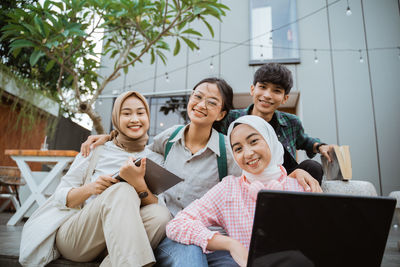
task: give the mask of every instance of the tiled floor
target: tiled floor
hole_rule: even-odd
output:
[[[19,266],[17,259],[19,252],[19,246],[22,228],[23,223],[20,223],[16,226],[6,226],[6,222],[7,222],[11,215],[10,213],[0,213],[0,266]],[[397,243],[400,239],[400,227],[391,227],[386,247],[384,256],[382,262],[382,267],[400,267],[400,253],[397,247]],[[58,265],[50,264],[53,266],[63,266],[69,263],[58,261]]]

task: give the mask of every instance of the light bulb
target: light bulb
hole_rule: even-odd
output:
[[[314,49],[314,62],[316,65],[319,61],[319,60],[317,56],[317,51],[318,50]]]
[[[346,15],[348,16],[352,15],[352,12],[349,6],[348,6],[346,10]]]
[[[211,61],[210,65],[210,69],[213,69],[214,67],[213,63]]]
[[[113,96],[114,95],[118,94],[118,90],[117,89],[113,89],[112,92]]]
[[[363,63],[364,61],[363,57],[360,57],[359,61],[361,62],[359,63]]]
[[[165,74],[165,79],[168,84],[170,82],[169,77],[167,71]]]

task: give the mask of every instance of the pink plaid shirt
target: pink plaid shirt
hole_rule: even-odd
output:
[[[209,240],[218,232],[209,230],[207,227],[212,226],[222,226],[230,237],[237,240],[247,248],[249,248],[256,204],[256,200],[252,198],[249,192],[249,184],[243,175],[240,177],[229,176],[225,178],[211,189],[200,199],[196,200],[183,210],[179,212],[173,220],[168,223],[166,230],[167,236],[171,239],[184,244],[194,244],[200,246],[205,253],[209,252],[206,248]],[[289,177],[281,177],[280,180],[285,191],[305,191],[297,180]]]

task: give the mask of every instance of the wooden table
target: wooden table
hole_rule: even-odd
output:
[[[37,202],[39,206],[45,202],[46,198],[44,191],[52,181],[58,177],[64,169],[68,167],[78,153],[77,151],[69,150],[27,150],[22,149],[18,150],[5,150],[5,155],[9,155],[17,164],[21,172],[21,176],[25,179],[27,185],[31,193],[24,203],[22,205],[10,219],[6,224],[12,226],[19,222],[32,205]],[[27,162],[55,163],[55,165],[39,184],[36,183],[32,171],[28,165]]]

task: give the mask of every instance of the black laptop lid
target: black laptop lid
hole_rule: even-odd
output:
[[[258,195],[250,248],[248,266],[256,266],[252,263],[257,259],[267,254],[291,250],[300,251],[317,266],[380,266],[389,232],[395,205],[395,199],[384,197],[366,197],[342,195],[274,191],[261,191]]]

